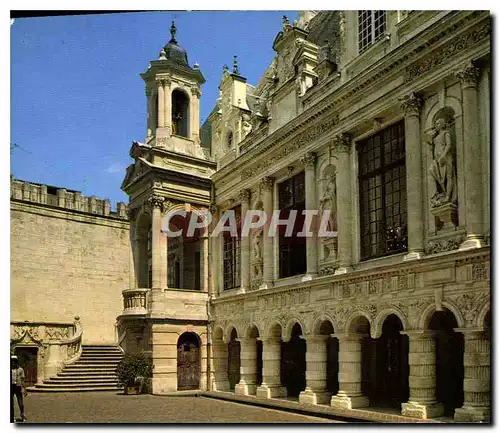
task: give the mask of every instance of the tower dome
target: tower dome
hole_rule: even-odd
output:
[[[189,66],[187,57],[187,53],[185,49],[180,46],[175,38],[175,35],[177,30],[175,25],[173,20],[170,30],[171,36],[171,40],[164,47],[165,55],[167,59],[173,61],[177,63],[185,66]]]

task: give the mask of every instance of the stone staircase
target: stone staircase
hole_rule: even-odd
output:
[[[75,363],[65,366],[61,372],[56,376],[45,380],[41,383],[29,388],[28,392],[64,392],[117,391],[122,389],[118,384],[116,376],[116,369],[118,362],[122,359],[123,354],[117,346],[111,346],[83,345],[81,357]]]

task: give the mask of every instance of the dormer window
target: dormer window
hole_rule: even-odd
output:
[[[385,34],[386,28],[386,11],[382,11],[358,11],[358,41],[359,53],[364,51],[381,38]]]

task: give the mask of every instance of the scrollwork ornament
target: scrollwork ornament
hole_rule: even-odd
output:
[[[199,98],[201,96],[201,92],[199,88],[194,86],[192,87],[191,88],[191,94]]]
[[[408,95],[407,95],[400,100],[401,106],[406,116],[418,116],[419,114],[420,108],[422,104],[422,99],[413,92],[412,92]]]
[[[308,152],[302,157],[300,161],[304,166],[306,168],[310,168],[308,169],[314,168],[317,158],[316,154],[312,152]]]
[[[457,78],[461,81],[463,87],[475,87],[479,81],[480,75],[480,69],[474,65],[472,61],[471,61],[460,71],[456,73]]]

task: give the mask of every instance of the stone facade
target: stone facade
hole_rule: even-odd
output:
[[[121,188],[129,195],[130,243],[120,251],[127,256],[130,279],[122,285],[124,309],[117,314],[118,342],[126,352],[144,351],[153,362],[153,393],[161,394],[191,387],[273,398],[296,395],[301,403],[325,404],[340,408],[393,406],[408,416],[425,419],[445,415],[468,421],[488,421],[490,412],[490,159],[491,17],[486,11],[334,11],[301,13],[298,22],[290,23],[286,17],[272,47],[277,54],[255,87],[247,83],[235,57],[232,72],[223,68],[219,99],[201,131],[197,131],[202,75],[197,65],[191,67],[171,25],[172,38],[144,75],[148,108],[146,142],[133,142],[129,155],[135,160],[129,167]],[[252,209],[270,213],[296,194],[305,209],[330,210],[328,225],[338,237],[321,239],[314,222],[311,235],[289,257],[279,237],[269,236],[266,225],[238,242],[210,235],[225,210],[237,210],[242,219]],[[193,236],[167,237],[162,233],[165,216],[175,210],[202,218],[207,209],[213,214],[213,223]],[[183,230],[183,218],[174,217],[169,228]],[[368,32],[358,33],[360,26],[367,26]],[[182,122],[189,116],[189,131]]]

